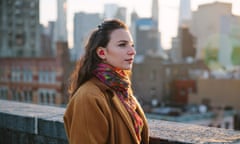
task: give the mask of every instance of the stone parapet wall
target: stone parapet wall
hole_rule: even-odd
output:
[[[65,108],[56,107],[43,105],[39,105],[0,100],[0,144],[68,144],[67,139],[64,128],[63,121],[63,115]],[[150,144],[157,144],[161,143],[168,144],[218,144],[222,143],[227,144],[240,144],[240,132],[231,130],[194,125],[165,121],[149,119],[150,133]]]

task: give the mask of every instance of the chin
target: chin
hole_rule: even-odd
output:
[[[117,69],[126,70],[131,70],[133,65],[131,64],[125,64],[123,65],[119,66],[121,65],[115,67],[119,68]]]
[[[126,70],[131,70],[132,69],[132,65],[128,66],[127,66],[123,69]]]

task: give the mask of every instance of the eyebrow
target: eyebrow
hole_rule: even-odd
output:
[[[123,42],[126,43],[132,43],[133,45],[133,42],[131,41],[124,40],[120,40],[116,42],[121,43]]]

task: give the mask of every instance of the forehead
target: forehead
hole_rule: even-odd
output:
[[[130,30],[128,30],[121,28],[122,29],[117,29],[113,31],[112,32],[110,35],[110,42],[116,42],[121,40],[128,41],[132,41],[132,37],[129,31]]]

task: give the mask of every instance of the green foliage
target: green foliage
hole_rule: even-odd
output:
[[[209,64],[214,62],[218,62],[218,51],[220,51],[216,48],[206,48],[205,51],[205,61],[208,66]]]
[[[237,46],[233,48],[231,56],[232,64],[235,65],[240,65],[240,46]]]

